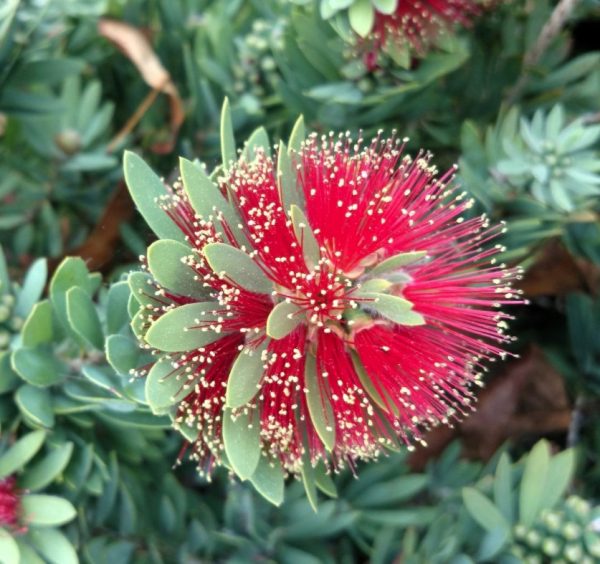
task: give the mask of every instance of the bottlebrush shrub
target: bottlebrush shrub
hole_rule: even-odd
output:
[[[503,230],[482,216],[462,221],[470,202],[451,187],[454,168],[439,177],[427,153],[413,159],[403,154],[403,142],[395,137],[353,141],[348,135],[306,136],[299,120],[287,145],[280,141],[276,158],[271,156],[265,129],[255,131],[238,159],[227,102],[222,115],[222,167],[209,177],[198,164],[181,159],[181,179],[169,189],[135,153],[125,155],[125,176],[135,202],[160,240],[151,245],[144,261],[149,273],[132,273],[129,282],[141,306],[131,322],[137,335],[156,354],[156,363],[136,373],[146,378],[146,397],[155,413],[169,413],[191,443],[201,472],[209,474],[215,465],[225,464],[276,504],[282,500],[284,475],[301,476],[311,500],[315,500],[315,483],[322,484],[330,472],[420,440],[424,429],[465,416],[475,400],[471,385],[479,382],[487,361],[504,355],[506,315],[500,308],[519,299],[509,282],[518,274],[493,259],[500,246],[487,245]]]

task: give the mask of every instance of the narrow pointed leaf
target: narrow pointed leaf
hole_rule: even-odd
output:
[[[183,241],[184,237],[180,230],[159,205],[159,199],[168,194],[168,190],[161,180],[144,161],[141,157],[130,151],[126,151],[124,158],[124,169],[125,179],[131,195],[140,213],[144,218],[147,224],[158,237]]]
[[[271,281],[266,276],[257,264],[249,255],[237,248],[221,243],[212,243],[207,245],[203,248],[203,252],[207,261],[214,272],[230,280],[241,287],[249,291],[257,293],[270,294],[273,290],[273,286]]]
[[[302,209],[304,200],[303,196],[300,192],[297,182],[297,174],[293,167],[292,157],[289,155],[284,143],[280,141],[279,145],[277,161],[277,178],[280,201],[283,209],[287,214],[290,210],[292,205],[296,205]]]
[[[270,143],[268,134],[264,127],[261,126],[252,133],[248,139],[244,147],[243,156],[246,161],[250,162],[255,159],[258,153],[257,151],[261,149],[263,150],[265,155],[270,156]]]
[[[470,487],[464,487],[462,493],[464,503],[472,518],[485,529],[490,532],[499,528],[505,530],[509,530],[510,526],[504,517],[492,502],[484,495],[474,488]]]
[[[546,481],[550,457],[550,451],[548,443],[544,440],[540,440],[533,448],[528,455],[521,483],[519,501],[519,521],[526,526],[531,526],[535,520],[543,504],[543,500],[546,494]]]
[[[274,339],[282,339],[288,335],[302,322],[305,317],[301,312],[301,309],[295,304],[284,301],[276,305],[271,311],[267,319],[266,330],[267,334]]]
[[[427,251],[415,251],[413,252],[399,253],[381,262],[370,271],[369,274],[376,275],[395,270],[399,268],[413,263],[423,258],[427,255]]]
[[[304,121],[304,117],[301,115],[296,121],[292,130],[288,143],[288,152],[299,152],[301,148],[303,142],[306,136],[306,133]]]
[[[225,231],[217,216],[221,217],[233,234],[238,244],[247,244],[247,240],[240,227],[240,218],[231,204],[223,195],[217,186],[200,166],[183,158],[180,161],[180,169],[185,191],[195,212],[207,222],[212,218],[215,229],[226,239]]]
[[[177,307],[169,311],[153,322],[145,336],[146,343],[157,349],[168,352],[175,352],[191,350],[205,346],[221,338],[223,334],[217,333],[212,327],[216,322],[216,317],[212,310],[219,305],[215,302],[198,302]]]
[[[298,206],[292,205],[290,209],[290,214],[295,235],[302,248],[305,261],[308,267],[312,268],[317,265],[320,257],[320,252],[319,245],[304,213]]]
[[[231,162],[236,160],[236,148],[230,106],[228,98],[225,98],[222,108],[221,115],[220,131],[221,149],[223,169],[227,170]]]
[[[367,373],[360,359],[356,353],[352,351],[351,356],[355,371],[364,389],[372,400],[382,409],[386,412],[392,413],[396,416],[400,415],[397,405],[388,397],[386,403],[381,394],[377,389],[371,378]]]
[[[227,385],[226,398],[226,406],[233,409],[243,406],[252,400],[259,390],[259,384],[264,372],[264,362],[263,355],[267,349],[269,341],[267,338],[258,348],[246,346],[240,353],[236,359],[231,369]]]
[[[324,389],[326,384],[323,379],[317,372],[316,359],[311,355],[307,355],[305,363],[305,383],[307,403],[312,422],[319,437],[328,451],[332,451],[335,445],[335,420],[333,410],[329,399]]]

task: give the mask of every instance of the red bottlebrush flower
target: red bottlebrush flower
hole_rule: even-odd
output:
[[[477,0],[422,0],[410,1],[400,0],[397,4],[395,9],[389,13],[382,13],[375,8],[372,27],[366,38],[366,45],[370,46],[370,50],[366,56],[366,63],[369,68],[374,68],[378,52],[382,50],[393,53],[396,49],[410,47],[421,53],[445,31],[453,25],[469,26],[474,16],[480,13],[484,3]]]
[[[520,299],[509,283],[518,274],[495,261],[500,245],[489,245],[504,228],[489,225],[486,216],[462,217],[472,203],[452,187],[454,168],[439,177],[427,153],[412,159],[404,154],[401,140],[376,138],[369,144],[332,134],[320,138],[312,134],[297,151],[280,150],[277,160],[258,149],[254,158],[231,163],[216,187],[200,169],[188,161],[182,164],[183,184],[177,183],[161,205],[184,235],[186,243],[159,241],[148,252],[149,286],[132,285],[144,307],[132,323],[149,347],[165,353],[149,372],[147,389],[162,410],[174,403],[176,423],[194,443],[194,453],[206,471],[224,459],[244,478],[251,476],[260,459],[295,475],[319,460],[334,469],[379,456],[388,447],[412,444],[427,428],[465,416],[474,406],[473,384],[479,384],[486,362],[505,355],[503,348],[512,339],[503,333],[509,317],[501,308]],[[169,256],[181,259],[175,273]],[[161,385],[170,397],[161,399]]]
[[[20,522],[20,493],[16,487],[16,479],[13,477],[8,477],[0,480],[0,526],[8,529],[14,533],[24,532],[26,530]]]

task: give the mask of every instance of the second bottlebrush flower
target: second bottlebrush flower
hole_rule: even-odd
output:
[[[167,189],[137,156],[129,153],[124,164],[128,183],[141,212],[161,239],[149,247],[146,262],[149,273],[133,273],[129,281],[140,306],[132,324],[140,339],[156,356],[156,363],[137,372],[146,378],[146,396],[155,413],[168,413],[190,441],[200,468],[208,474],[214,465],[225,464],[273,501],[279,502],[284,475],[302,476],[308,491],[314,487],[314,471],[327,473],[422,439],[423,430],[464,416],[474,405],[472,385],[478,383],[487,361],[504,354],[507,315],[502,307],[519,299],[510,282],[517,274],[494,260],[500,246],[491,244],[503,227],[489,226],[486,216],[464,217],[471,202],[452,187],[454,169],[439,175],[428,154],[408,157],[399,138],[352,139],[348,134],[305,137],[299,122],[287,147],[281,142],[272,157],[264,130],[258,130],[238,158],[233,141],[228,110],[224,108],[223,167],[210,178],[199,165],[182,159],[180,182]]]

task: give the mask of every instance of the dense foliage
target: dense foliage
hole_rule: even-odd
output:
[[[388,30],[396,3],[386,0],[8,0],[0,5],[0,548],[2,564],[50,562],[309,562],[593,562],[600,558],[600,420],[600,102],[600,51],[593,42],[600,24],[600,8],[595,0],[482,2],[455,0],[433,31],[419,19],[419,36],[406,40],[397,24],[384,42],[368,34],[383,21]],[[125,186],[122,159],[125,148],[138,154],[171,184],[177,181],[177,156],[218,167],[222,155],[221,106],[229,98],[228,118],[239,148],[249,152],[267,138],[288,143],[299,114],[310,132],[346,131],[369,138],[381,130],[407,138],[406,153],[430,150],[440,171],[458,163],[457,182],[474,203],[465,214],[474,221],[485,211],[494,223],[506,222],[498,261],[524,272],[516,287],[530,303],[513,307],[508,360],[489,365],[474,413],[450,428],[431,429],[412,453],[403,448],[377,460],[329,474],[319,465],[305,482],[286,481],[241,482],[224,468],[200,476],[182,437],[171,429],[171,400],[140,375],[155,360],[150,350],[138,346],[140,311],[148,306],[139,259],[156,238],[136,210],[149,219],[141,197],[132,202]],[[183,283],[172,248],[164,248],[162,276]],[[181,430],[190,441],[196,436],[184,426]]]

